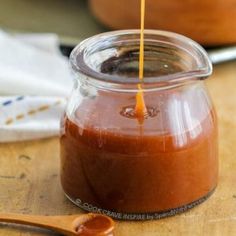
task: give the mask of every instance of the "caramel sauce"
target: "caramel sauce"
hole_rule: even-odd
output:
[[[133,119],[128,119],[124,116],[118,116],[115,111],[107,118],[100,120],[101,115],[113,110],[118,111],[120,106],[118,98],[108,105],[109,98],[99,96],[96,100],[96,106],[100,109],[93,109],[92,117],[88,123],[87,115],[82,113],[90,104],[85,103],[75,112],[76,117],[73,121],[67,117],[63,120],[63,130],[61,134],[61,179],[63,188],[67,195],[75,201],[78,197],[81,201],[106,210],[124,213],[152,213],[165,211],[189,204],[204,196],[215,188],[217,180],[217,131],[214,112],[210,112],[201,123],[192,129],[182,130],[182,132],[174,135],[169,133],[152,135],[149,130],[155,130],[162,126],[169,127],[167,119],[160,120],[165,111],[161,110],[156,117],[145,120],[142,137]],[[202,131],[193,140],[192,136],[200,130]],[[126,129],[121,129],[116,127],[123,127],[126,122]],[[147,97],[149,103],[154,99]]]
[[[154,92],[146,93],[145,100],[142,85],[144,77],[144,34],[145,0],[141,0],[141,26],[139,60],[139,82],[136,97],[123,93],[117,94],[104,91],[98,91],[98,95],[91,99],[84,99],[71,114],[66,114],[61,125],[61,182],[66,195],[81,208],[88,210],[104,209],[116,213],[125,215],[129,213],[135,214],[158,213],[167,212],[173,209],[188,209],[187,205],[193,207],[196,201],[209,194],[216,187],[218,173],[217,150],[217,123],[214,109],[210,107],[204,111],[204,115],[198,115],[202,111],[195,110],[194,106],[188,107],[188,99],[196,96],[197,89],[187,91],[162,91],[158,95]],[[102,72],[106,69],[110,70],[109,66],[110,60],[103,64]],[[188,111],[192,111],[187,116],[186,121],[184,114]],[[138,119],[140,131],[137,124],[133,119]],[[94,225],[100,227],[100,223],[96,221]],[[205,102],[205,97],[201,96],[203,100],[197,103]],[[149,119],[144,120],[148,115]],[[178,113],[173,114],[173,110]]]
[[[144,121],[145,114],[147,114],[147,111],[144,98],[143,92],[141,84],[142,80],[143,82],[144,72],[144,36],[145,18],[145,0],[141,0],[141,17],[140,36],[140,40],[139,59],[139,77],[140,83],[138,86],[139,91],[138,92],[136,95],[136,100],[135,113],[138,120],[141,125]]]
[[[114,225],[114,221],[111,218],[103,216],[104,215],[98,214],[89,213],[83,218],[77,218],[79,219],[74,222],[76,233],[77,231],[78,235],[85,236],[113,236]]]

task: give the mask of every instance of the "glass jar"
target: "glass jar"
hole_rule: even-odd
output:
[[[136,87],[140,82],[138,78],[139,44],[139,31],[135,30],[110,32],[92,37],[79,44],[71,54],[70,63],[75,76],[75,85],[67,106],[61,125],[61,181],[65,194],[70,200],[81,208],[88,211],[103,213],[118,219],[138,220],[155,219],[175,214],[189,209],[205,200],[214,190],[217,184],[218,169],[217,138],[217,120],[215,111],[203,80],[212,73],[212,66],[204,49],[193,41],[183,36],[169,32],[145,30],[145,66],[144,73],[145,77],[142,83],[142,88],[147,111],[144,121],[141,124],[135,116],[136,93],[140,90]]]

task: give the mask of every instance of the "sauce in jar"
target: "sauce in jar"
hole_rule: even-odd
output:
[[[123,88],[121,83],[118,88],[110,86],[110,81],[98,81],[109,85],[91,83],[82,76],[70,99],[66,113],[62,121],[61,138],[61,182],[66,195],[76,204],[85,210],[107,214],[119,219],[148,219],[159,218],[177,213],[192,207],[206,199],[216,187],[218,171],[217,148],[217,126],[216,115],[203,81],[199,81],[195,78],[210,75],[211,67],[207,71],[200,73],[201,66],[197,60],[187,58],[184,51],[179,52],[175,48],[172,53],[168,52],[160,57],[166,59],[157,65],[167,72],[161,75],[162,81],[158,80],[160,87],[156,88],[152,83],[143,85],[142,91],[145,95],[146,114],[142,123],[138,122],[135,116],[135,110],[137,87],[138,82],[134,85],[136,89]],[[153,55],[146,56],[145,60],[153,59],[159,61],[155,50]],[[187,78],[183,81],[189,69],[193,78]],[[193,75],[194,68],[189,68],[197,66],[199,75]],[[75,63],[79,64],[79,58],[71,56]],[[208,66],[207,58],[204,67]],[[111,76],[108,72],[104,77]],[[157,31],[163,37],[164,33]],[[169,36],[180,37],[175,34]],[[157,50],[163,50],[163,46]],[[160,55],[163,51],[157,51]],[[79,73],[83,70],[81,66]],[[185,58],[189,59],[184,63]],[[135,61],[135,57],[130,59]],[[103,62],[97,64],[101,66]]]

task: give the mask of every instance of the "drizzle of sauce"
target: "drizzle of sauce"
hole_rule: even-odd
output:
[[[147,109],[145,103],[142,86],[141,85],[142,80],[143,82],[144,72],[144,37],[145,19],[145,0],[141,0],[141,17],[140,36],[140,40],[139,59],[139,78],[140,82],[138,85],[138,90],[139,90],[136,95],[136,100],[135,113],[139,123],[141,125],[143,124],[145,117],[145,116],[147,113]]]

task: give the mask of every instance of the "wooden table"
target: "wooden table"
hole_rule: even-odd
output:
[[[219,144],[220,152],[220,175],[218,188],[213,196],[208,200],[199,206],[183,214],[157,221],[137,222],[117,222],[116,231],[116,236],[129,236],[186,235],[214,235],[225,236],[236,235],[236,125],[236,62],[217,66],[211,80],[208,81],[208,85],[218,112],[220,131],[220,140]],[[59,176],[59,145],[58,138],[54,138],[36,141],[5,144],[0,144],[0,212],[13,212],[29,214],[34,214],[51,215],[80,213],[82,211],[67,200],[64,196],[60,185]],[[55,235],[47,231],[37,230],[30,228],[15,227],[6,225],[0,225],[0,235],[6,235],[10,236],[21,235]]]

